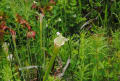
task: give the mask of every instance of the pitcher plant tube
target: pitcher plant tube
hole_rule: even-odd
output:
[[[52,68],[53,64],[58,53],[60,48],[62,47],[60,46],[63,46],[65,42],[66,42],[70,39],[68,39],[64,37],[63,37],[61,33],[57,32],[58,38],[57,36],[54,40],[54,44],[53,55],[51,59],[46,72],[45,73],[44,78],[43,76],[43,81],[46,81]]]

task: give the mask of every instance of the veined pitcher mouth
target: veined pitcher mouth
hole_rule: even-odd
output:
[[[59,36],[55,38],[54,41],[54,45],[60,47],[63,45],[65,45],[63,44],[69,40],[70,39],[63,37],[61,33],[57,32],[56,34]]]

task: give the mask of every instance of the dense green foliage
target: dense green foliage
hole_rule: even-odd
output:
[[[34,0],[37,2],[33,2],[33,0],[0,0],[0,81],[58,81],[120,81],[120,27],[120,0]],[[69,39],[64,45],[58,46],[59,50],[56,51],[57,46],[54,39],[57,37],[56,32],[60,32],[64,36]],[[66,68],[64,73],[64,69],[68,62],[69,59],[71,61]],[[59,42],[64,41],[62,40],[66,38],[62,38]],[[62,72],[63,76],[59,77]]]

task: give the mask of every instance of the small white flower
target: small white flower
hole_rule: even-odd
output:
[[[48,24],[46,24],[46,27],[48,27]]]
[[[60,34],[60,32],[55,33],[59,36]]]
[[[33,3],[37,4],[36,0],[35,2],[34,0]]]
[[[5,6],[9,9],[10,9],[10,6]]]
[[[7,54],[8,52],[8,46],[9,44],[5,42],[4,42],[2,46],[5,53]]]
[[[60,47],[63,45],[64,45],[65,42],[69,40],[69,39],[66,38],[62,36],[62,33],[61,35],[58,31],[57,33],[58,37],[54,39],[54,45]]]
[[[60,17],[58,20],[59,22],[62,21]]]
[[[63,19],[59,18],[54,21],[56,22],[61,22],[62,20]]]
[[[13,55],[11,54],[10,53],[7,57],[8,61],[11,61],[13,59]]]
[[[75,19],[77,17],[75,13],[73,16]]]

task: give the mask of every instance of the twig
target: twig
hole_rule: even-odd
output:
[[[82,29],[87,25],[93,21],[95,19],[91,19],[89,20],[82,25],[80,29],[81,30]]]
[[[29,81],[36,81],[38,79],[36,78],[35,78],[32,80]]]
[[[84,23],[80,28],[80,30],[84,28],[84,27],[92,22],[92,21],[97,20],[98,16],[93,19],[91,19]],[[84,16],[86,17],[92,12],[89,12],[89,13]],[[100,3],[102,3],[104,1],[102,0]],[[101,9],[100,14],[102,11]]]
[[[84,17],[86,18],[87,16],[93,12],[92,10],[91,12],[87,13]]]
[[[19,68],[20,71],[23,70],[33,69],[34,68],[36,69],[41,66],[25,66],[27,67],[23,67]]]
[[[64,68],[63,67],[62,74],[61,72],[58,76],[60,79],[63,75],[64,77],[64,74],[70,63],[71,59],[69,57],[67,61],[67,62]]]
[[[97,16],[93,19],[91,19],[84,23],[80,28],[80,30],[84,28],[85,26],[89,24],[93,21],[98,19],[99,16]],[[101,9],[100,14],[102,11]]]

